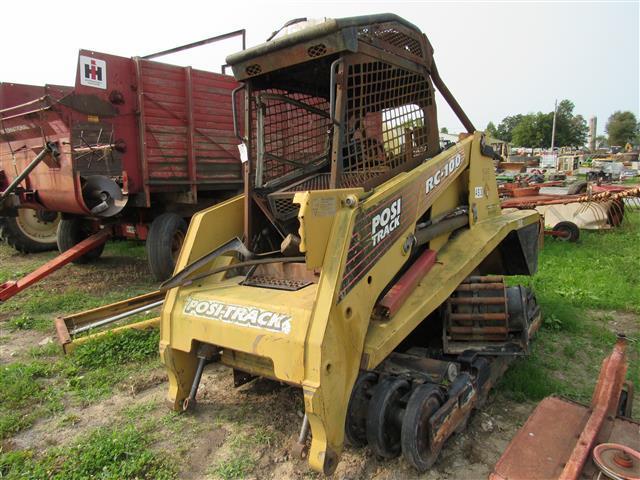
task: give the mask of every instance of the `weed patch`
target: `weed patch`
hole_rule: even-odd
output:
[[[255,464],[251,457],[247,456],[239,456],[219,462],[213,470],[213,473],[220,478],[227,480],[245,478],[248,473],[254,468]]]
[[[616,339],[610,325],[617,310],[630,315],[640,313],[640,257],[637,253],[637,247],[640,243],[639,214],[630,214],[623,227],[605,232],[581,231],[581,240],[576,244],[546,240],[539,257],[539,272],[533,277],[511,277],[509,284],[522,283],[533,287],[543,314],[543,325],[532,345],[532,355],[514,362],[499,383],[499,388],[507,396],[518,401],[531,400],[537,401],[551,394],[563,395],[578,401],[589,402],[602,359],[611,352]],[[629,377],[637,384],[640,367],[637,343],[632,340],[629,344]],[[615,313],[593,315],[592,309],[601,309]]]
[[[57,390],[50,380],[56,370],[54,365],[40,361],[28,363],[17,362],[0,368],[0,417],[0,439],[31,425],[38,417],[60,412],[63,408],[61,391]]]
[[[0,438],[4,438],[32,425],[35,420],[64,410],[65,401],[87,405],[112,393],[115,386],[127,378],[140,373],[144,374],[156,364],[148,362],[158,353],[159,334],[157,330],[127,330],[117,333],[109,333],[78,346],[73,355],[67,357],[59,356],[52,361],[34,360],[30,362],[18,362],[10,364],[0,369],[0,419]],[[51,347],[45,346],[33,351],[48,352]]]
[[[103,480],[113,480],[127,478],[162,480],[167,480],[175,477],[175,470],[167,459],[163,459],[149,448],[152,439],[148,434],[131,426],[118,429],[97,429],[70,446],[51,449],[38,458],[32,451],[14,451],[0,454],[0,478],[17,479],[27,478],[35,480],[44,479],[62,480],[71,479],[99,478]]]
[[[103,336],[80,345],[75,350],[72,359],[77,366],[85,368],[96,368],[120,365],[134,361],[142,361],[158,354],[159,336],[159,330],[155,329],[144,330],[130,329],[118,333],[108,332]]]
[[[244,478],[254,469],[258,459],[256,452],[256,446],[270,446],[276,439],[276,433],[268,428],[262,426],[258,426],[249,434],[244,432],[233,435],[226,445],[230,450],[228,457],[217,462],[213,468],[212,473],[223,480],[228,480]]]

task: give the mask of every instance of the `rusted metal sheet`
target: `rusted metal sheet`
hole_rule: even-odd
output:
[[[552,479],[575,480],[579,478],[599,478],[600,471],[592,459],[593,448],[598,444],[613,442],[640,451],[640,424],[630,419],[616,416],[627,368],[625,352],[626,339],[620,336],[612,353],[604,360],[590,407],[556,397],[548,397],[541,402],[511,442],[496,465],[489,479],[494,480],[545,480]],[[632,402],[630,390],[626,402]]]
[[[58,211],[62,207],[69,207],[65,211],[82,214],[87,212],[83,202],[77,198],[79,192],[73,174],[73,167],[70,148],[70,131],[62,114],[53,108],[57,101],[72,91],[71,87],[55,86],[36,86],[7,83],[0,83],[0,172],[3,172],[5,187],[20,174],[42,149],[46,140],[55,144],[60,154],[56,159],[46,159],[33,170],[21,184],[26,190],[38,190],[38,195],[22,199],[22,203],[28,205],[32,202],[37,208],[37,201],[50,205],[49,209]]]

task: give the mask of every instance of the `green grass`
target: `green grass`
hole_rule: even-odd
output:
[[[143,242],[130,241],[116,241],[107,243],[102,258],[94,263],[83,265],[71,264],[63,267],[51,277],[46,278],[0,305],[0,317],[8,317],[8,321],[5,325],[10,331],[23,330],[51,331],[53,318],[57,315],[68,314],[96,307],[145,293],[158,287],[146,270],[146,256]],[[23,277],[56,256],[56,251],[29,255],[21,255],[5,244],[0,244],[0,283]]]
[[[228,480],[245,478],[250,471],[255,467],[255,461],[250,457],[242,455],[230,459],[221,461],[217,463],[213,470],[213,472],[216,476],[225,480]]]
[[[0,418],[0,439],[5,437],[31,425],[38,418],[62,411],[63,407],[60,391],[55,388],[50,380],[56,374],[56,367],[48,362],[38,361],[28,363],[16,362],[0,368]]]
[[[640,314],[640,257],[638,250],[640,243],[640,215],[633,213],[621,228],[609,231],[595,232],[582,231],[580,242],[573,244],[546,239],[544,247],[540,253],[538,273],[533,277],[517,277],[510,279],[510,283],[524,283],[533,286],[543,314],[543,325],[533,342],[531,355],[514,362],[500,382],[499,389],[514,400],[539,400],[551,394],[559,394],[583,402],[589,402],[603,358],[610,353],[615,342],[615,335],[609,325],[619,311]],[[629,369],[628,376],[637,386],[640,381],[640,347],[639,328],[625,332],[631,337],[628,348]]]
[[[56,252],[49,252],[36,255],[25,255],[19,254],[10,247],[4,244],[0,243],[3,253],[0,257],[0,283],[10,280],[15,280],[20,278],[34,270],[38,267],[56,256]],[[19,259],[19,264],[14,260]]]
[[[9,318],[7,325],[10,330],[36,330],[45,331],[50,330],[53,324],[53,319],[56,315],[73,313],[94,308],[148,292],[151,288],[144,286],[133,286],[125,291],[113,291],[101,294],[94,294],[77,290],[70,290],[62,292],[49,292],[42,288],[38,288],[28,291],[28,295],[14,298],[5,303],[0,304],[0,313],[7,312],[21,312]]]
[[[233,434],[231,438],[226,442],[225,447],[229,449],[229,455],[225,458],[218,461],[212,468],[212,473],[219,478],[226,480],[244,478],[255,469],[258,459],[255,453],[261,449],[256,447],[270,446],[276,441],[277,433],[269,428],[262,426],[256,426],[248,433],[245,431]]]
[[[52,479],[57,480],[98,478],[102,480],[136,479],[165,480],[175,478],[176,469],[165,456],[161,456],[150,448],[152,437],[148,431],[130,425],[108,429],[97,429],[68,446],[50,449],[41,456],[30,450],[0,453],[0,478],[13,479]]]
[[[640,245],[640,215],[630,215],[625,224],[620,228],[609,231],[581,231],[581,240],[576,243],[568,243],[547,239],[539,259],[539,271],[531,280],[537,294],[544,302],[556,304],[565,303],[580,309],[590,308],[595,309],[622,310],[640,313],[640,255],[638,249]]]
[[[32,361],[16,362],[0,368],[0,440],[30,426],[38,419],[62,412],[66,403],[86,405],[112,394],[114,387],[131,376],[144,374],[159,363],[150,360],[158,355],[159,330],[126,330],[119,333],[110,333],[100,338],[91,340],[78,346],[73,355],[65,357],[55,351],[48,345],[33,350]],[[39,358],[46,353],[50,357],[46,361]]]
[[[106,244],[103,255],[118,256],[126,256],[144,260],[146,257],[145,243],[141,241],[127,240],[120,240],[118,241],[111,241]]]

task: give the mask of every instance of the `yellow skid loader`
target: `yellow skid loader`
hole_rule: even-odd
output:
[[[431,467],[446,439],[463,425],[513,357],[527,353],[529,339],[541,320],[533,294],[523,287],[506,287],[502,275],[531,275],[536,271],[540,224],[536,211],[501,210],[494,174],[493,153],[440,79],[429,40],[417,27],[392,13],[292,25],[286,34],[226,58],[241,86],[234,93],[236,129],[243,143],[245,190],[242,195],[196,214],[191,221],[174,276],[163,285],[168,291],[161,315],[161,357],[169,373],[168,404],[177,411],[194,404],[202,370],[208,362],[218,361],[232,368],[236,386],[259,375],[302,388],[305,411],[299,442],[302,450],[310,435],[308,462],[313,470],[329,474],[335,471],[345,440],[358,447],[367,444],[378,456],[390,458],[401,454],[421,472]],[[470,133],[444,152],[439,145],[434,88],[439,91]]]

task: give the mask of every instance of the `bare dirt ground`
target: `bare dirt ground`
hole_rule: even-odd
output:
[[[210,365],[203,376],[195,413],[172,415],[164,404],[167,386],[163,373],[160,369],[142,390],[127,387],[109,398],[84,408],[67,408],[64,413],[37,422],[33,427],[18,434],[8,441],[12,449],[30,449],[37,451],[67,444],[92,429],[113,425],[140,409],[140,417],[132,421],[154,421],[162,439],[153,446],[154,450],[178,456],[180,465],[178,478],[195,479],[218,478],[213,467],[239,455],[233,444],[246,435],[246,454],[253,459],[256,468],[240,478],[271,479],[320,478],[308,470],[306,461],[292,458],[289,452],[290,440],[298,433],[303,399],[296,389],[261,379],[238,389],[233,389],[231,372],[224,366]],[[338,479],[476,479],[486,478],[509,441],[535,405],[515,403],[493,395],[485,407],[473,416],[466,431],[451,438],[434,468],[421,476],[399,458],[389,461],[377,460],[368,449],[347,448],[333,478]],[[251,432],[261,431],[269,440],[252,442]]]
[[[231,371],[220,365],[211,365],[206,368],[199,391],[197,408],[193,413],[173,414],[165,405],[164,401],[168,386],[163,369],[159,368],[133,375],[117,386],[111,396],[86,406],[66,405],[64,411],[36,421],[31,427],[12,436],[3,442],[3,449],[33,449],[37,453],[54,446],[63,446],[98,427],[117,427],[125,422],[136,424],[152,422],[157,437],[152,449],[177,464],[177,478],[192,479],[231,478],[275,479],[321,478],[308,469],[306,461],[292,458],[289,444],[300,428],[303,406],[301,394],[297,389],[264,380],[257,380],[237,389],[233,388]],[[331,478],[344,480],[371,479],[485,479],[511,439],[535,406],[535,402],[516,403],[499,392],[490,396],[486,405],[472,416],[467,429],[449,440],[435,466],[426,474],[418,474],[400,458],[389,461],[378,460],[368,449],[346,448],[336,472]],[[103,292],[128,293],[133,287],[151,290],[154,286],[146,271],[144,259],[120,254],[116,251],[92,266],[72,266],[58,272],[37,288],[54,293],[75,290],[99,296]],[[0,368],[33,355],[31,348],[47,344],[47,339],[55,338],[53,328],[15,330],[8,327],[9,322],[21,313],[21,305],[26,305],[25,296],[11,309],[0,310]],[[607,316],[609,329],[638,335],[640,322],[637,314],[594,310],[593,315]],[[19,270],[33,265],[33,257],[19,256],[0,248],[0,261]]]

